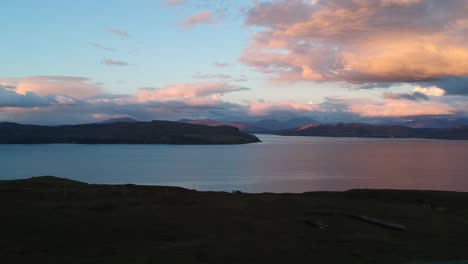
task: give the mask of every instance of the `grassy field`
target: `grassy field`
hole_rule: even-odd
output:
[[[52,177],[38,177],[27,180],[0,181],[0,263],[224,263],[419,263],[468,259],[468,193],[423,191],[373,190],[354,190],[346,192],[316,192],[300,194],[255,194],[212,192],[200,192],[172,187],[123,185],[93,185]]]

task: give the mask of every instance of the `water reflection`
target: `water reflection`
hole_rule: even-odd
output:
[[[372,139],[285,137],[260,135],[263,143],[258,144],[227,146],[180,146],[158,145],[0,145],[0,167],[2,171],[0,178],[22,178],[38,175],[53,175],[71,178],[88,182],[105,183],[167,184],[202,190],[239,190],[251,192],[298,192],[322,190],[343,190],[355,188],[439,189],[446,190],[468,191],[468,183],[465,179],[468,174],[468,141],[419,140],[415,139]]]

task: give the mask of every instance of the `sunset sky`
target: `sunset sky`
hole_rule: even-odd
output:
[[[468,118],[468,0],[276,0],[268,1],[212,0],[117,0],[113,1],[5,0],[1,5],[2,16],[0,50],[0,121],[46,124],[67,124],[99,121],[108,118],[128,116],[139,120],[195,118],[208,118],[220,120],[255,120],[269,118],[282,119],[303,116],[332,121],[352,121],[373,118],[408,117],[424,115]]]

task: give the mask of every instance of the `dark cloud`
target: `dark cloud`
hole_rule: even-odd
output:
[[[465,76],[461,77],[452,77],[446,78],[432,82],[426,83],[423,84],[428,86],[433,85],[438,87],[446,91],[446,95],[463,95],[468,96],[468,76]]]
[[[383,96],[384,99],[401,100],[401,99],[417,101],[418,100],[429,100],[429,98],[426,94],[419,92],[414,92],[410,93],[384,93]]]
[[[0,89],[11,90],[15,90],[16,88],[16,86],[10,85],[1,85],[0,83]]]
[[[19,94],[14,91],[0,87],[0,108],[9,107],[29,108],[38,107],[45,107],[51,105],[54,99],[49,96],[43,97],[36,94],[32,92],[28,92],[24,94]]]
[[[58,94],[51,94],[43,96],[37,94],[33,92],[26,92],[23,94],[18,93],[11,89],[7,89],[0,86],[0,109],[3,108],[44,108],[56,105],[68,106],[73,105],[82,105],[87,104],[86,101],[80,99],[74,98],[70,96]]]

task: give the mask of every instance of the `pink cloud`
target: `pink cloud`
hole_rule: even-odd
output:
[[[165,0],[166,3],[172,5],[179,5],[184,4],[187,2],[184,0]]]
[[[129,65],[128,62],[120,60],[110,59],[111,58],[106,58],[101,61],[101,64],[109,66],[127,66]]]
[[[129,37],[129,33],[123,30],[114,28],[115,29],[111,29],[110,32],[117,36],[124,38],[128,38]]]
[[[139,102],[146,101],[159,101],[182,100],[193,98],[198,98],[202,97],[215,96],[237,91],[248,90],[248,88],[243,87],[220,82],[210,83],[212,82],[204,82],[202,83],[181,83],[168,86],[162,88],[148,89],[142,89],[138,92],[137,97]]]
[[[82,77],[66,76],[32,76],[34,77],[0,79],[0,84],[8,84],[15,87],[16,92],[24,95],[31,92],[41,96],[54,95],[64,95],[76,98],[86,98],[95,96],[103,92],[100,84],[91,81],[90,79]]]
[[[204,24],[213,24],[217,22],[217,21],[214,17],[213,13],[210,11],[202,11],[200,12],[195,14],[187,19],[181,23],[182,28],[186,29],[190,29],[195,26],[197,25]]]
[[[412,82],[425,81],[455,76],[468,75],[468,39],[466,35],[468,31],[468,1],[404,0],[347,1],[343,0],[312,1],[292,0],[274,0],[270,2],[261,2],[254,5],[248,12],[246,24],[250,26],[261,26],[262,30],[251,35],[251,44],[245,48],[240,60],[258,70],[269,74],[275,79],[290,81],[341,81],[353,83],[378,82]]]
[[[358,114],[362,116],[373,117],[393,117],[406,116],[429,115],[450,115],[457,111],[455,108],[449,105],[438,102],[428,101],[421,101],[399,100],[386,100],[380,103],[375,102],[371,102],[366,104],[353,104],[349,106],[349,110],[354,113]]]
[[[316,105],[308,104],[304,104],[293,101],[279,101],[275,102],[255,101],[247,101],[248,110],[248,114],[252,116],[269,116],[274,115],[277,113],[281,113],[304,114],[312,112],[319,111]]]

